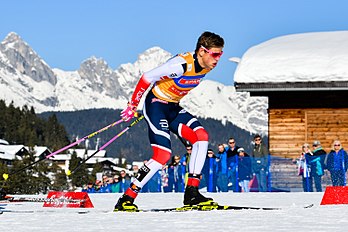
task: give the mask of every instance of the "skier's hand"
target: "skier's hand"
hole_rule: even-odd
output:
[[[136,117],[136,106],[133,105],[129,103],[127,104],[127,108],[122,111],[120,116],[121,116],[122,119],[126,122],[130,121],[135,115]]]

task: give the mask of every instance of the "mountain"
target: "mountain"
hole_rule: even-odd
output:
[[[105,108],[114,109],[123,109],[131,95],[134,88],[141,74],[159,65],[173,55],[158,47],[151,48],[139,55],[135,63],[122,64],[115,71],[101,58],[91,57],[81,63],[80,68],[75,71],[66,71],[56,68],[52,69],[20,36],[12,32],[0,43],[0,98],[4,99],[7,104],[13,101],[15,106],[32,105],[38,113],[49,111],[70,111]],[[254,133],[267,134],[267,98],[251,98],[248,93],[237,93],[233,86],[225,86],[221,83],[205,80],[187,96],[182,100],[182,106],[190,112],[203,118],[210,118],[218,120],[225,124],[230,122],[244,130]]]

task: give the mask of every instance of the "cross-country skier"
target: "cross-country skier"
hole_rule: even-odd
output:
[[[199,84],[204,76],[216,66],[223,52],[224,42],[223,38],[216,34],[209,32],[204,32],[198,39],[195,51],[176,55],[165,63],[154,69],[143,74],[138,83],[132,96],[131,100],[121,114],[124,121],[128,121],[133,118],[139,103],[146,90],[153,84],[152,88],[146,96],[143,112],[149,128],[149,138],[153,151],[153,157],[140,169],[138,174],[130,186],[120,198],[115,206],[115,211],[135,211],[139,208],[133,203],[140,190],[150,179],[171,157],[171,150],[170,131],[187,140],[192,144],[192,152],[189,164],[189,173],[188,180],[184,195],[184,206],[209,205],[216,204],[212,198],[204,197],[198,190],[202,170],[207,152],[208,144],[208,133],[202,126],[197,119],[185,110],[179,104],[180,100]]]

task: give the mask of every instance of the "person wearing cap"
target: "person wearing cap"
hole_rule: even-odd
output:
[[[313,142],[312,146],[313,146],[312,155],[307,156],[306,159],[308,165],[310,169],[310,175],[314,180],[314,184],[317,192],[322,192],[322,177],[324,174],[324,161],[326,157],[326,153],[322,147],[320,141],[317,140]],[[312,180],[312,178],[310,178],[310,183],[308,183],[312,186],[313,185]]]
[[[262,143],[262,139],[260,135],[256,134],[254,137],[254,143],[255,143],[254,147],[252,151],[252,171],[254,176],[255,174],[258,184],[258,191],[261,192],[266,192],[267,190],[267,184],[268,164],[268,158],[269,152],[266,146]]]
[[[238,154],[238,179],[239,185],[240,185],[243,192],[250,192],[249,183],[252,177],[251,160],[249,156],[242,147],[237,150]]]

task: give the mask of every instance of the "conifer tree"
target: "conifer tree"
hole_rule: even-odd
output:
[[[85,184],[87,184],[89,178],[88,171],[86,165],[87,164],[83,164],[78,170],[68,177],[71,178],[71,182],[73,187],[81,187]],[[79,164],[82,160],[81,158],[78,158],[76,152],[74,152],[71,156],[69,168],[69,170],[74,170]]]

